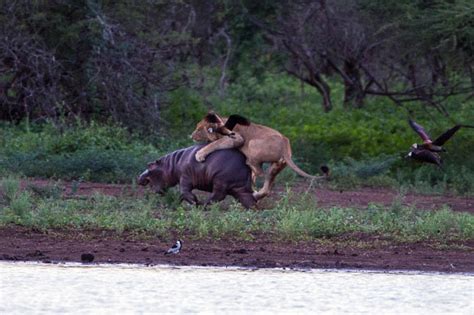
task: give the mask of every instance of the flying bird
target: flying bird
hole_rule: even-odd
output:
[[[442,168],[442,161],[440,155],[427,149],[421,149],[412,147],[410,151],[407,155],[406,157],[420,162],[424,162],[428,163],[435,164],[439,167]]]
[[[446,131],[433,141],[424,128],[413,120],[409,119],[409,124],[416,133],[422,138],[423,142],[422,144],[415,143],[411,147],[410,151],[406,157],[422,162],[431,163],[441,167],[442,163],[442,159],[438,153],[447,151],[442,147],[461,127],[474,128],[474,126],[466,125],[462,125],[458,124],[451,128]]]
[[[165,255],[170,254],[178,254],[180,251],[182,247],[182,242],[181,240],[177,240],[177,242],[169,249],[165,252]]]

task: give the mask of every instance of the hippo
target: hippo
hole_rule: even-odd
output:
[[[195,153],[205,145],[203,144],[197,144],[168,154],[153,162],[149,163],[147,169],[137,178],[137,183],[144,186],[148,184],[152,187],[155,192],[162,194],[169,188],[179,184],[181,199],[193,204],[206,206],[211,203],[223,200],[228,194],[235,198],[247,209],[252,207],[256,204],[256,200],[253,196],[251,173],[250,169],[246,164],[246,158],[241,152],[235,149],[228,149],[215,151],[206,159],[204,163],[197,162],[195,158]],[[205,202],[201,203],[191,191],[195,189],[212,192]]]

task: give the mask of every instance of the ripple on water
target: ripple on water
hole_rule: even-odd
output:
[[[455,274],[408,272],[375,272],[320,270],[308,270],[300,271],[276,269],[264,269],[189,267],[122,265],[101,265],[14,263],[0,262],[0,314],[53,313],[154,313],[158,312],[175,313],[202,312],[262,312],[285,313],[293,312],[368,313],[400,314],[405,313],[442,313],[473,314],[474,274]]]

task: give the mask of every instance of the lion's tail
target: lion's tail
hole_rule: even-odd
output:
[[[328,172],[326,173],[325,171],[325,175],[321,176],[314,176],[307,173],[300,169],[294,162],[291,157],[291,147],[288,138],[284,137],[283,136],[285,146],[283,149],[283,157],[288,166],[301,176],[312,179],[316,179],[317,180],[322,179],[326,179],[328,176]]]

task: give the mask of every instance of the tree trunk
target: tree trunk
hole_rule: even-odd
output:
[[[344,80],[345,89],[344,102],[344,107],[347,108],[353,107],[358,108],[362,108],[364,105],[365,94],[364,89],[362,85],[360,73],[357,65],[353,62],[345,60],[344,65],[344,72],[347,76],[350,81]]]
[[[308,79],[308,83],[315,87],[319,92],[323,98],[323,102],[322,104],[324,112],[328,112],[332,110],[331,91],[329,85],[318,75],[313,75],[309,81]]]
[[[292,70],[293,69],[286,68],[287,73],[297,78],[303,82],[305,82],[314,87],[315,87],[323,98],[323,102],[322,104],[324,112],[328,112],[332,110],[331,91],[329,86],[323,79],[319,74],[309,71],[309,75],[307,76]]]

